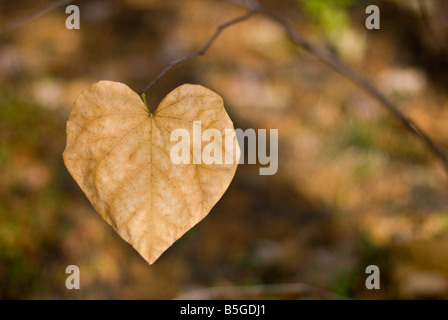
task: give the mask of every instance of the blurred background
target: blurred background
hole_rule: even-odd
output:
[[[448,213],[447,174],[428,149],[360,88],[290,42],[279,26],[260,15],[225,30],[205,55],[172,69],[147,94],[152,111],[166,94],[183,83],[200,83],[221,95],[236,128],[279,129],[279,170],[274,176],[259,176],[259,165],[240,165],[229,188],[207,217],[178,241],[150,266],[100,218],[63,165],[62,154],[65,147],[65,125],[75,96],[98,80],[121,81],[139,92],[171,61],[200,49],[219,25],[242,14],[247,10],[229,2],[205,0],[115,0],[73,1],[81,9],[81,30],[66,30],[65,5],[28,20],[53,2],[41,0],[4,0],[0,1],[0,195],[0,299],[170,299],[178,297],[211,297],[209,288],[226,287],[215,298],[330,299],[336,297],[360,299],[448,298]],[[448,1],[439,0],[368,1],[350,0],[324,1],[261,1],[266,7],[289,20],[295,29],[314,42],[332,51],[344,62],[367,77],[444,148],[448,151]],[[376,3],[381,11],[381,29],[369,31],[365,28],[365,7]],[[381,270],[381,290],[365,289],[365,268],[372,263]],[[81,290],[65,289],[65,267],[73,264],[80,267]],[[254,285],[267,290],[244,290]],[[7,29],[21,21],[27,21],[12,30]]]

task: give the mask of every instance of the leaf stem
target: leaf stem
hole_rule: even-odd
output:
[[[154,116],[153,115],[150,110],[147,104],[146,98],[146,94],[145,93],[141,93],[143,94],[140,94],[140,96],[142,99],[144,103],[148,110],[150,117]]]

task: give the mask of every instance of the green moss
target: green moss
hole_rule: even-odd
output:
[[[326,35],[329,36],[336,30],[341,29],[348,27],[349,23],[348,7],[356,3],[358,0],[314,0],[312,1],[301,1],[304,10],[311,18],[315,23],[321,27]]]

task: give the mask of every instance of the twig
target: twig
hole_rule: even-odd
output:
[[[290,25],[282,18],[260,6],[258,3],[250,0],[226,0],[239,5],[251,10],[261,13],[279,24],[284,30],[291,40],[308,52],[321,60],[341,74],[345,76],[353,82],[361,87],[377,100],[389,111],[408,129],[419,138],[442,163],[446,172],[448,173],[448,158],[442,149],[436,145],[430,137],[411,119],[401,112],[397,106],[392,102],[382,93],[366,78],[340,61],[334,54],[317,46],[306,39],[301,35],[292,29]]]
[[[229,299],[233,300],[273,298],[279,298],[283,299],[287,297],[290,299],[314,299],[318,298],[340,300],[345,300],[346,298],[306,284],[298,283],[287,283],[283,284],[269,284],[249,286],[240,286],[218,287],[204,288],[185,293],[175,298],[175,300],[225,300]]]
[[[250,12],[240,17],[231,20],[221,25],[216,29],[215,33],[211,36],[207,42],[200,50],[189,55],[175,60],[170,63],[158,74],[156,78],[149,83],[146,87],[139,92],[139,95],[146,94],[149,89],[162,77],[171,69],[175,66],[186,61],[201,55],[204,55],[209,48],[220,34],[223,30],[237,23],[247,20],[257,13],[256,10],[251,10]]]
[[[37,10],[29,15],[14,22],[9,25],[2,30],[0,32],[0,36],[1,36],[9,32],[14,30],[24,24],[32,20],[36,19],[49,12],[59,7],[70,3],[76,0],[61,0],[52,3],[49,5],[43,8]]]

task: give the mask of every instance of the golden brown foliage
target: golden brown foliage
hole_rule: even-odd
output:
[[[234,176],[238,161],[227,164],[194,164],[192,160],[187,164],[173,164],[170,158],[170,151],[177,141],[170,141],[171,132],[176,129],[185,129],[193,135],[193,121],[200,121],[204,129],[214,128],[220,131],[224,137],[226,129],[232,129],[233,141],[236,141],[233,124],[226,112],[221,97],[210,90],[198,85],[182,85],[173,91],[161,102],[154,115],[150,114],[138,95],[124,84],[108,81],[101,81],[81,93],[74,103],[67,126],[67,145],[63,155],[65,165],[100,215],[151,264],[169,247],[186,232],[204,218],[224,193]],[[192,153],[195,154],[193,148],[204,148],[190,141]],[[238,150],[233,154],[239,155],[238,145],[234,143]]]

